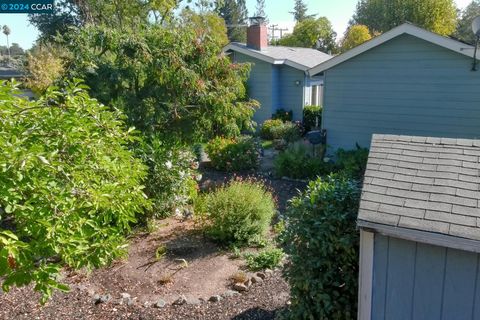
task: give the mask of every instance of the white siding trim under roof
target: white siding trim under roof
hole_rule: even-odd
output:
[[[394,28],[346,52],[316,66],[307,71],[310,76],[314,76],[320,73],[356,56],[364,52],[382,44],[390,40],[403,34],[408,34],[448,49],[466,56],[473,57],[473,52],[474,46],[437,34],[416,26],[410,23],[406,23]]]

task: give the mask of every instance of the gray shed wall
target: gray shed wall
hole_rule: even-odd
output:
[[[409,35],[402,35],[325,71],[323,128],[327,129],[328,145],[334,149],[340,148],[353,149],[357,141],[361,146],[368,147],[373,133],[470,138],[480,138],[480,72],[471,72],[472,59],[462,55]]]
[[[372,296],[372,320],[419,319],[426,320],[449,319],[464,320],[480,319],[480,304],[479,255],[474,253],[413,242],[379,235],[375,235]]]

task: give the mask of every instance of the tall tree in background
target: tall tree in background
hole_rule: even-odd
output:
[[[363,25],[354,25],[349,27],[345,33],[344,37],[341,42],[341,46],[340,48],[341,52],[345,52],[371,39],[372,37],[367,26]]]
[[[336,34],[333,29],[331,22],[325,17],[321,17],[317,19],[309,18],[304,20],[296,24],[292,34],[286,36],[279,40],[278,43],[280,45],[296,47],[314,48],[326,53],[332,52],[336,52],[336,44],[335,42]]]
[[[7,47],[9,59],[11,56],[9,41],[9,36],[11,33],[11,32],[10,28],[6,25],[4,25],[3,28],[3,32],[6,36],[7,42]]]
[[[256,7],[255,16],[258,17],[264,17],[266,22],[267,20],[268,22],[268,18],[265,9],[265,0],[257,0]]]
[[[468,43],[475,43],[476,39],[471,27],[472,22],[475,17],[480,16],[480,1],[478,0],[473,1],[461,12],[460,17],[456,31],[454,35],[457,38]]]
[[[71,27],[82,27],[88,25],[104,25],[125,30],[137,29],[148,23],[162,23],[167,19],[173,17],[173,10],[177,8],[181,0],[118,0],[114,1],[102,0],[58,0],[55,6],[53,14],[29,14],[29,22],[39,30],[41,35],[41,39],[49,41],[59,34],[61,35],[67,33]]]
[[[306,3],[302,0],[295,0],[294,11],[290,12],[294,17],[295,22],[300,22],[306,19],[314,18],[316,16],[315,14],[311,15],[307,15],[308,8],[307,7]]]
[[[360,24],[366,25],[372,32],[385,32],[407,21],[411,22],[428,30],[444,35],[450,35],[455,31],[456,25],[457,11],[454,0],[398,0],[394,1],[390,0],[360,0],[357,4],[356,10],[351,21],[351,25]]]
[[[246,30],[248,17],[248,13],[245,0],[226,0],[224,1],[217,1],[216,7],[216,11],[218,15],[224,19],[227,26],[227,35],[229,40],[233,42],[246,42]]]

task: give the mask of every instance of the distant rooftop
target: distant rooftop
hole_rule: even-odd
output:
[[[17,78],[22,78],[24,75],[21,71],[12,67],[10,67],[0,66],[0,80],[9,80],[12,78],[19,79]]]
[[[266,57],[278,62],[277,65],[284,59],[304,67],[303,69],[308,69],[332,58],[332,56],[315,49],[295,47],[275,46],[269,46],[264,50],[261,51],[250,48],[246,44],[233,42],[226,46],[227,50],[234,50],[237,48],[247,54],[247,52]]]
[[[365,227],[370,223],[392,227],[392,230],[407,229],[416,230],[439,235],[478,241],[480,237],[480,140],[383,135],[373,135],[369,158],[363,187],[357,225]]]

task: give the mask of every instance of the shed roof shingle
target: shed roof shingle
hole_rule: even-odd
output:
[[[362,193],[358,220],[372,223],[436,233],[474,240],[480,240],[480,140],[452,139],[389,135],[373,135],[369,158]]]

